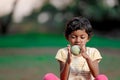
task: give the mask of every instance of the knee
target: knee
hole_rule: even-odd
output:
[[[59,80],[59,78],[55,75],[52,73],[47,73],[43,78],[43,80]]]
[[[98,75],[95,79],[96,80],[108,80],[107,76],[103,74]]]

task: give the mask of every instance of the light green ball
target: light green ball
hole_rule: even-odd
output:
[[[80,54],[80,47],[77,45],[73,45],[71,48],[71,50],[72,54],[76,55]]]

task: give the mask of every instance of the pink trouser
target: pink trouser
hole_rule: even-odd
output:
[[[107,76],[103,75],[105,74],[101,74],[99,75],[94,79],[97,80],[108,80]]]
[[[60,80],[57,76],[52,73],[47,73],[43,78],[43,80]],[[108,80],[108,78],[103,74],[98,75],[95,79],[96,80]]]
[[[47,73],[43,78],[43,80],[60,80],[57,76],[52,73]]]

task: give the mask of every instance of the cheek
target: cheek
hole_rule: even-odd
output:
[[[74,44],[75,42],[75,40],[73,39],[68,39],[68,40],[70,44]]]
[[[84,42],[85,44],[90,40],[83,40],[83,44]]]

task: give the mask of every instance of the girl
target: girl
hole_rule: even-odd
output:
[[[89,20],[84,17],[74,17],[72,20],[68,21],[68,22],[65,29],[65,36],[70,45],[64,48],[59,49],[57,53],[55,58],[57,59],[60,65],[60,80],[93,80],[98,76],[99,72],[99,63],[102,58],[99,51],[95,48],[91,47],[86,47],[86,43],[90,40],[93,33],[92,27],[89,21]],[[78,45],[80,48],[80,54],[78,55],[73,55],[71,51],[71,46],[73,46],[74,45]]]
[[[68,21],[65,31],[65,36],[68,41],[71,44],[67,47],[59,49],[57,53],[56,58],[58,61],[60,65],[60,79],[52,73],[50,73],[46,74],[43,78],[43,80],[108,80],[108,78],[103,74],[99,74],[99,63],[102,58],[99,52],[96,48],[88,47],[86,47],[86,43],[90,40],[91,37],[93,32],[92,30],[92,26],[91,26],[89,21],[87,21],[89,20],[83,17],[76,17],[72,19],[73,20]],[[73,46],[74,45],[78,45],[80,48],[80,54],[78,55],[73,55],[71,51],[71,46]]]
[[[57,76],[52,73],[47,73],[43,78],[43,80],[60,80]],[[108,80],[108,78],[103,74],[98,75],[95,79],[96,80]],[[77,78],[74,78],[74,80],[80,80],[79,77],[75,77]]]

